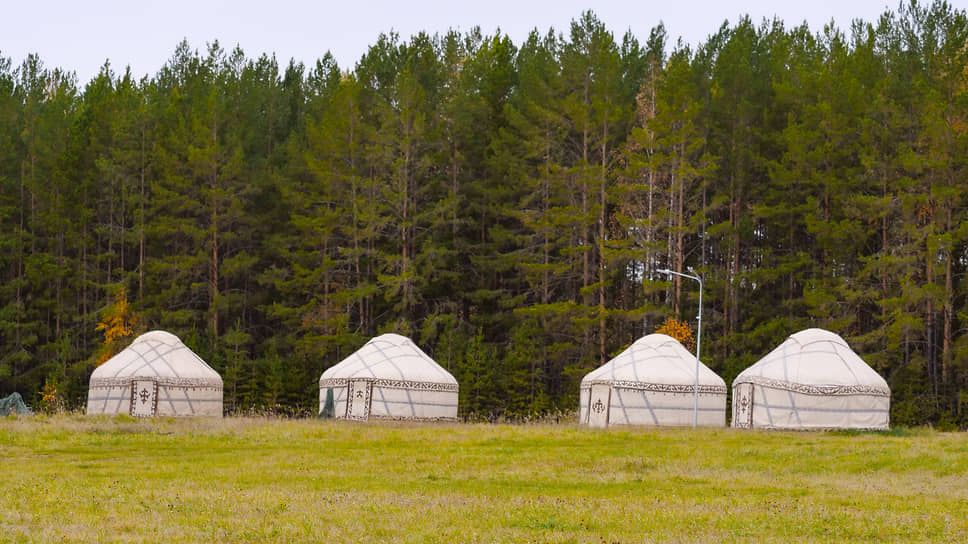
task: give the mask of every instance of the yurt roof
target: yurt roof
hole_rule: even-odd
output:
[[[733,383],[774,383],[796,385],[840,387],[845,386],[865,387],[889,394],[889,389],[885,380],[856,354],[839,335],[823,329],[811,328],[793,334],[771,352],[739,374]]]
[[[320,380],[364,378],[451,384],[456,385],[457,381],[453,376],[425,353],[408,338],[397,334],[388,333],[373,338],[358,350],[322,374]]]
[[[584,386],[593,382],[629,382],[677,385],[694,385],[696,381],[696,357],[677,340],[667,335],[657,333],[642,337],[614,358],[585,376],[582,381]],[[713,386],[725,388],[725,381],[700,361],[699,368],[699,385],[704,386]]]
[[[156,330],[140,335],[126,348],[94,370],[91,380],[146,377],[147,378],[174,378],[205,381],[217,381],[221,384],[221,379],[217,372],[208,365],[176,336],[165,331]]]

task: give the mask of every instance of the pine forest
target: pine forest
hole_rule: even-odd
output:
[[[92,369],[147,330],[164,329],[176,334],[223,376],[226,411],[316,415],[319,375],[380,332],[407,334],[460,382],[460,415],[469,420],[519,419],[572,414],[577,408],[580,377],[673,318],[696,330],[699,284],[658,270],[693,271],[703,278],[702,360],[729,383],[737,374],[801,328],[820,327],[839,333],[891,385],[891,424],[966,428],[968,416],[968,16],[940,0],[932,4],[906,3],[877,19],[817,31],[776,20],[726,22],[698,47],[674,42],[660,23],[644,41],[608,30],[592,11],[578,14],[567,29],[535,30],[521,43],[475,30],[434,35],[379,34],[353,67],[339,66],[328,52],[310,65],[208,44],[201,49],[182,41],[155,75],[139,79],[108,64],[88,83],[32,54],[19,64],[0,54],[0,396],[19,391],[30,404],[82,409]]]

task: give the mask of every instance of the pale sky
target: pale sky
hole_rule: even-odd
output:
[[[421,31],[444,34],[449,29],[466,31],[478,25],[486,35],[493,35],[498,28],[519,46],[534,27],[543,34],[552,28],[567,35],[570,22],[590,8],[619,41],[628,29],[644,43],[654,25],[664,21],[672,46],[678,36],[694,46],[705,41],[725,20],[734,23],[745,13],[757,24],[776,15],[789,29],[806,21],[815,33],[831,20],[846,33],[853,19],[875,22],[886,9],[897,9],[898,0],[623,0],[485,1],[429,0],[256,1],[252,0],[4,0],[2,11],[4,18],[0,35],[0,57],[10,58],[16,68],[30,52],[39,54],[46,67],[76,71],[81,88],[94,77],[106,59],[118,75],[129,65],[136,78],[155,75],[184,38],[193,48],[204,52],[207,44],[216,40],[228,51],[239,45],[249,59],[274,52],[283,69],[291,57],[310,66],[327,51],[332,52],[342,69],[351,69],[382,32],[396,31],[404,40]],[[950,5],[963,10],[968,0],[951,0]]]

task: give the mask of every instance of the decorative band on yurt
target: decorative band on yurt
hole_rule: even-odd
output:
[[[695,393],[696,389],[696,385],[650,383],[644,382],[600,379],[596,380],[585,381],[580,388],[587,389],[596,384],[607,385],[616,388],[667,393]],[[711,395],[726,395],[728,390],[725,385],[704,385],[700,384],[698,388],[700,394]]]
[[[758,376],[745,376],[735,381],[734,386],[744,383],[748,383],[774,389],[790,391],[807,395],[830,396],[865,395],[890,398],[891,394],[888,388],[864,384],[842,385],[823,385],[795,383]]]

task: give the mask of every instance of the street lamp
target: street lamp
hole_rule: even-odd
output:
[[[694,407],[693,428],[697,427],[698,413],[699,377],[700,355],[701,327],[702,313],[702,280],[691,266],[687,269],[695,275],[691,275],[678,272],[667,269],[660,269],[656,271],[661,274],[679,276],[695,280],[699,282],[699,308],[697,320],[697,334],[696,357],[694,396]]]

